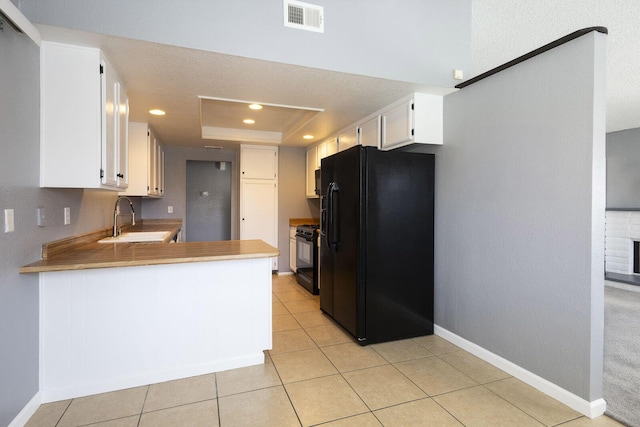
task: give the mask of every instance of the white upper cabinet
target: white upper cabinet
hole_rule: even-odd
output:
[[[306,155],[306,198],[315,198],[319,197],[315,194],[315,172],[319,167],[319,162],[317,154],[317,149],[316,145],[311,147],[307,148]]]
[[[268,146],[246,145],[241,145],[241,178],[246,179],[277,179],[277,147]]]
[[[127,188],[128,176],[127,164],[128,148],[127,134],[128,100],[125,89],[121,84],[115,71],[98,49],[48,42],[43,42],[41,48],[41,140],[40,187],[87,188],[98,188],[114,190],[121,190]]]
[[[362,122],[358,127],[358,145],[380,147],[381,131],[381,115],[376,115]]]
[[[331,155],[336,153],[338,150],[338,138],[333,138],[320,143],[315,147],[317,151],[317,156],[316,154],[317,162],[316,167],[318,170],[321,166],[321,160]]]
[[[129,161],[128,137],[129,133],[128,127],[129,121],[129,102],[126,93],[122,88],[122,85],[118,81],[118,90],[117,92],[119,97],[118,102],[118,129],[119,133],[118,138],[118,164],[119,168],[117,185],[119,189],[127,189],[130,176]]]
[[[323,158],[330,156],[338,152],[338,138],[333,138],[324,142],[323,145],[325,146],[323,156],[320,157],[320,161]]]
[[[338,150],[338,138],[333,138],[307,148],[306,157],[306,198],[318,198],[318,196],[315,192],[315,171],[321,168],[321,160],[324,158],[336,153]]]
[[[382,136],[380,144],[381,149],[388,150],[416,143],[441,145],[443,141],[443,100],[442,96],[419,93],[415,93],[402,99],[386,108],[381,112],[382,124]]]
[[[343,151],[354,146],[358,144],[357,126],[355,125],[340,133],[338,137],[338,150]]]
[[[129,145],[128,154],[129,169],[130,173],[128,189],[121,195],[160,197],[164,196],[164,151],[160,142],[147,123],[130,122],[128,126]]]

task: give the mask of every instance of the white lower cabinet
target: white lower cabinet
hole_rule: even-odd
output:
[[[289,262],[290,269],[295,275],[296,269],[296,237],[295,239],[296,231],[296,227],[291,227],[289,232],[290,236],[289,243]]]
[[[40,273],[40,397],[43,403],[140,386],[264,363],[264,350],[272,349],[271,307],[272,303],[270,259],[265,258],[216,261]]]

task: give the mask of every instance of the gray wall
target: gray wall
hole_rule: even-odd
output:
[[[0,426],[8,425],[38,391],[38,361],[39,353],[38,330],[38,274],[18,274],[18,267],[40,259],[42,243],[111,226],[113,207],[117,195],[109,192],[68,189],[39,189],[39,48],[23,34],[18,34],[6,23],[0,37],[0,130],[0,218],[4,209],[15,209],[15,232],[5,233],[0,232]],[[45,207],[46,226],[37,227],[36,216],[37,207]],[[63,207],[71,207],[71,225],[63,225]]]
[[[436,324],[510,361],[589,401],[602,398],[604,217],[605,193],[605,102],[604,98],[605,36],[596,32],[587,35],[445,97],[445,144],[436,151],[436,199],[435,318]]]
[[[405,0],[401,3],[390,0],[313,0],[308,2],[324,6],[326,32],[322,34],[283,27],[283,0],[251,0],[229,1],[193,0],[186,2],[163,2],[119,0],[28,0],[21,3],[20,9],[33,22],[222,53],[305,66],[436,86],[454,86],[453,68],[469,70],[470,60],[471,0]]]
[[[227,162],[218,162],[195,160],[187,160],[186,177],[186,221],[189,225],[189,233],[185,240],[190,241],[214,241],[231,239],[231,186],[232,168],[227,166]]]
[[[231,239],[237,239],[239,235],[238,222],[238,171],[239,151],[225,150],[190,148],[175,147],[167,146],[165,150],[165,196],[161,198],[142,198],[142,218],[183,219],[183,238],[189,226],[186,220],[186,170],[187,160],[216,161],[222,161],[229,162],[227,166],[231,169]],[[168,213],[168,206],[173,206],[173,213]]]
[[[606,143],[607,167],[607,208],[631,208],[636,209],[640,208],[640,128],[606,134]]]

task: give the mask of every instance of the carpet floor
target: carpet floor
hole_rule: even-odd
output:
[[[603,387],[603,396],[607,404],[606,414],[611,417],[629,426],[640,427],[640,293],[605,286],[604,368]]]

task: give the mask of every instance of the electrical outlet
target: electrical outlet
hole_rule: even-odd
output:
[[[71,223],[70,212],[70,207],[65,207],[64,210],[64,225],[68,225]]]
[[[43,207],[37,209],[37,225],[41,227],[44,227],[46,224],[45,208],[41,208]]]
[[[167,212],[171,214],[174,211],[173,206],[170,205],[169,207],[168,205]]]
[[[14,222],[14,210],[12,209],[4,209],[4,232],[7,233],[15,231]]]

